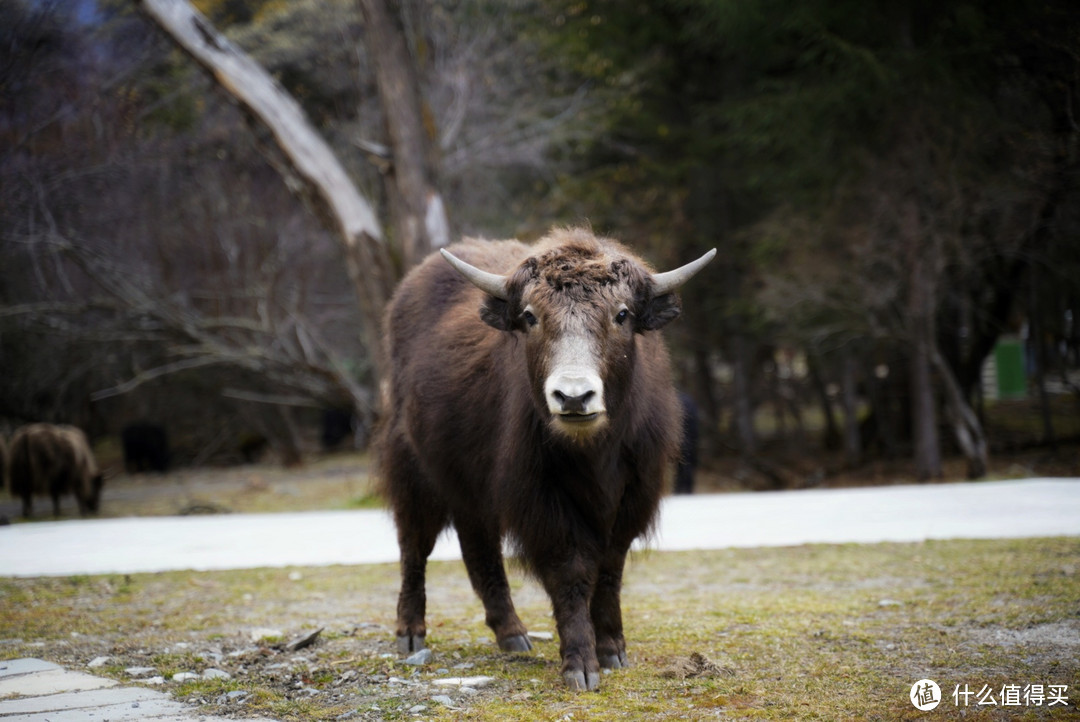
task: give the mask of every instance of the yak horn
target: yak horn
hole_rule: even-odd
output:
[[[508,300],[507,278],[501,275],[484,271],[458,258],[445,249],[440,249],[442,256],[467,280],[486,293],[502,300]]]
[[[715,247],[698,259],[676,269],[662,273],[652,274],[653,288],[654,295],[661,295],[672,292],[688,281],[713,259],[716,254]]]

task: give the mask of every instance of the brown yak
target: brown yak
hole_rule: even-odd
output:
[[[74,426],[39,423],[22,427],[16,431],[11,443],[9,468],[11,494],[22,497],[22,516],[29,518],[32,513],[32,496],[48,494],[52,497],[54,516],[60,516],[60,496],[71,491],[75,495],[81,515],[97,512],[103,480],[84,433]]]
[[[653,526],[665,481],[678,455],[682,416],[671,378],[668,355],[658,330],[681,313],[675,290],[711,260],[715,251],[678,270],[655,275],[622,245],[582,229],[557,229],[531,247],[515,241],[466,241],[425,260],[403,280],[387,310],[386,331],[391,377],[383,395],[384,414],[378,440],[381,477],[398,529],[402,576],[397,627],[399,653],[405,654],[425,647],[425,566],[439,533],[454,524],[471,584],[485,606],[486,619],[503,651],[531,650],[526,629],[513,609],[500,546],[504,535],[550,596],[559,634],[563,679],[572,689],[597,689],[600,669],[628,666],[619,598],[625,559],[632,542]]]

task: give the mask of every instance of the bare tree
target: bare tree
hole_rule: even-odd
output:
[[[387,135],[390,139],[389,202],[397,242],[406,268],[411,267],[434,249],[449,243],[449,223],[444,202],[436,178],[436,131],[432,114],[422,98],[416,64],[408,48],[400,17],[400,10],[392,0],[357,0],[364,20],[364,34],[367,50],[372,60]]]
[[[220,85],[271,130],[276,141],[307,190],[320,198],[330,220],[338,230],[346,264],[364,317],[363,332],[374,357],[380,360],[382,309],[392,290],[394,278],[390,256],[375,212],[353,183],[328,145],[310,124],[301,108],[264,69],[222,35],[185,0],[138,0],[146,12],[188,53],[211,72]]]

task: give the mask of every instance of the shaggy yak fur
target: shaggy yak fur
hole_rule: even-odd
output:
[[[559,635],[563,680],[574,689],[596,689],[601,668],[628,667],[619,598],[625,559],[632,542],[653,527],[663,489],[679,454],[682,414],[672,382],[668,353],[657,330],[679,315],[679,300],[673,291],[655,295],[652,272],[623,246],[581,229],[556,230],[531,247],[515,241],[466,241],[447,249],[460,260],[507,279],[505,299],[483,292],[438,255],[428,258],[401,282],[385,317],[390,381],[383,391],[384,412],[378,437],[380,476],[398,528],[402,576],[397,626],[399,652],[405,654],[425,647],[425,566],[439,533],[451,523],[456,528],[470,581],[485,607],[486,619],[503,651],[525,652],[532,648],[525,627],[513,609],[500,544],[507,536],[527,570],[539,580],[551,599]],[[581,415],[553,413],[545,385],[555,346],[567,333],[586,338],[602,384],[602,403],[589,391],[564,402]]]
[[[97,512],[103,480],[84,433],[77,427],[39,423],[21,427],[11,441],[9,469],[12,494],[22,498],[22,514],[28,518],[32,513],[32,496],[48,494],[52,499],[54,516],[60,516],[60,496],[71,491],[76,496],[81,516]]]

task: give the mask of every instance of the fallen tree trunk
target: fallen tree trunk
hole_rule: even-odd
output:
[[[945,394],[946,413],[960,447],[968,462],[968,479],[976,479],[986,475],[988,464],[988,443],[982,426],[977,416],[962,394],[958,381],[939,350],[935,346],[931,352],[931,360],[939,374]]]

